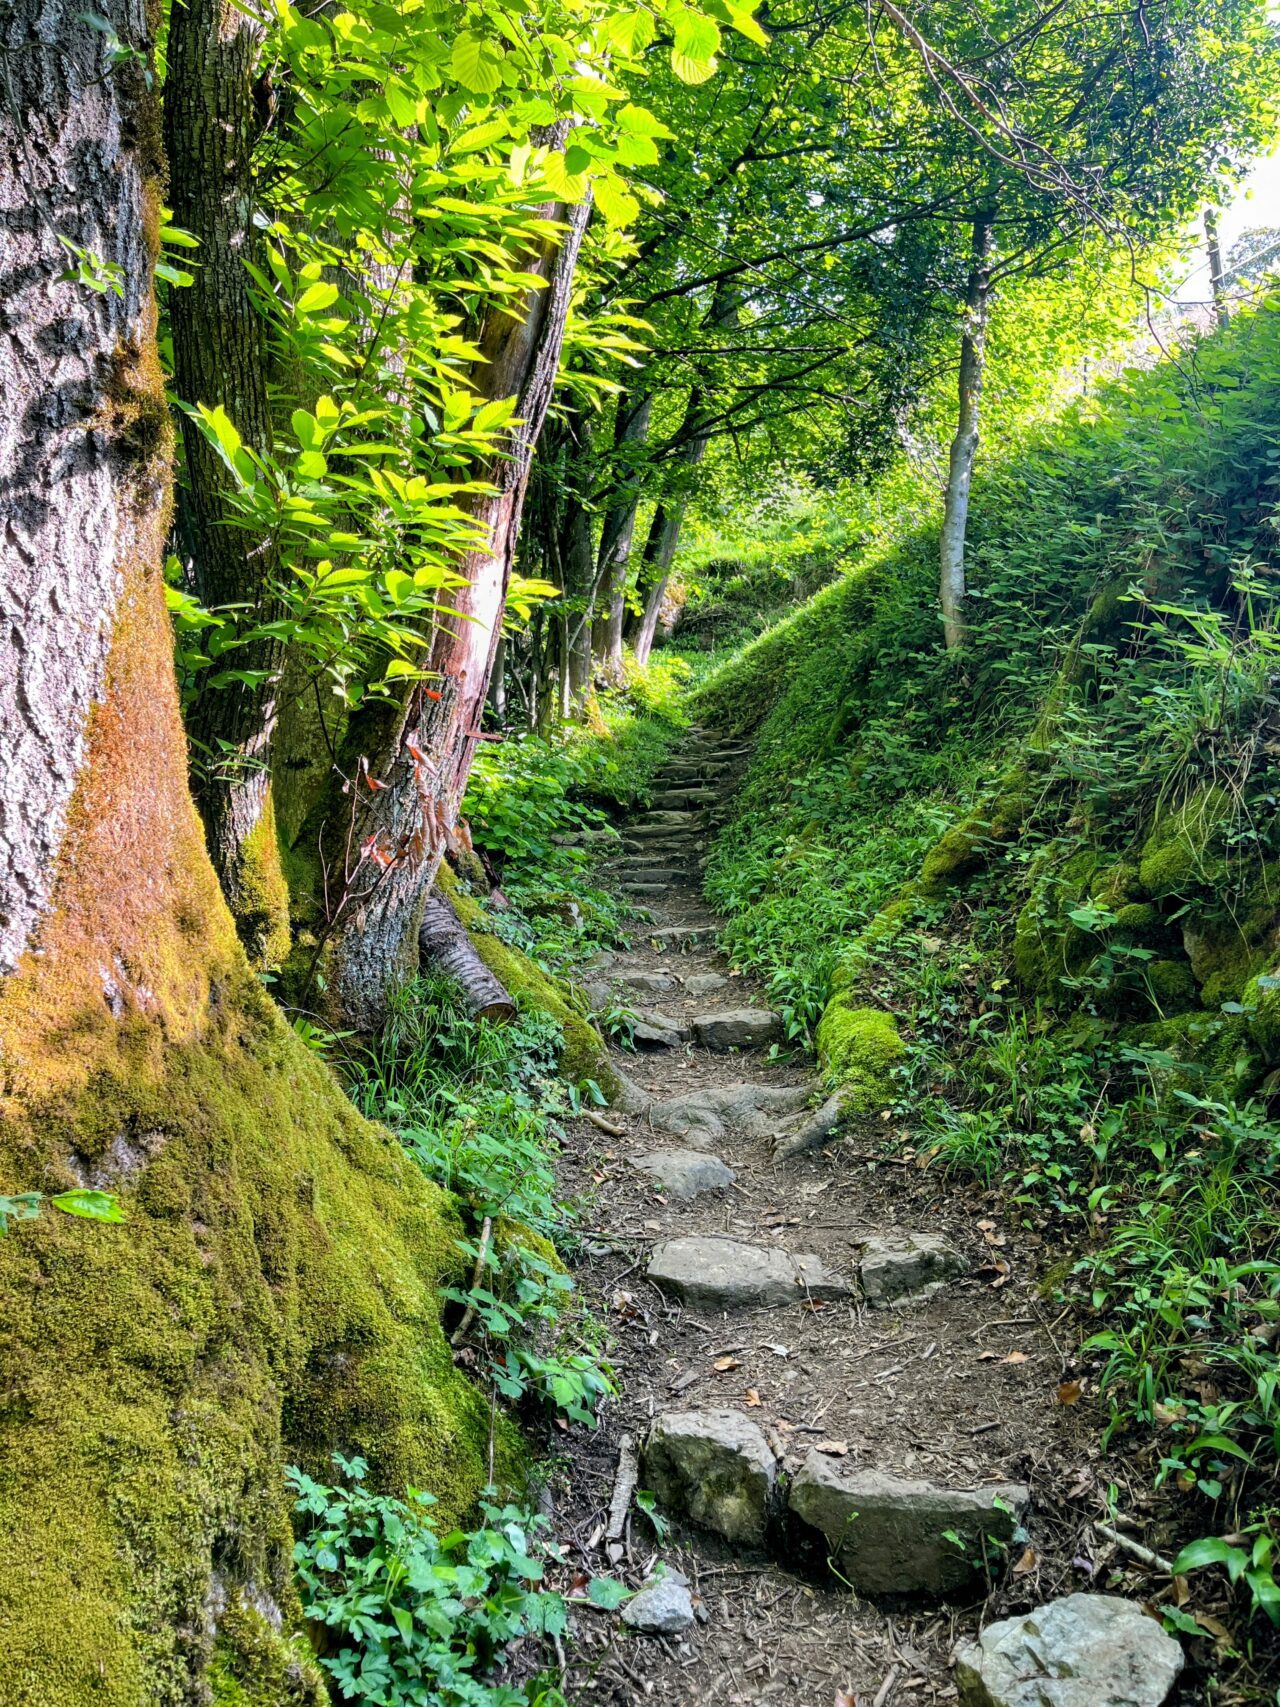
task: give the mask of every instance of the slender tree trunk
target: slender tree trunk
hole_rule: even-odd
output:
[[[565,716],[572,715],[587,691],[591,681],[593,596],[595,563],[590,515],[576,495],[572,493],[568,497],[561,552],[569,609],[565,621],[565,651],[564,676]]]
[[[500,633],[531,464],[558,368],[576,261],[589,208],[553,204],[538,211],[567,223],[559,242],[547,242],[528,267],[548,279],[547,289],[528,292],[521,317],[495,312],[481,332],[482,362],[472,377],[473,389],[486,400],[516,396],[518,422],[504,451],[479,475],[494,486],[493,495],[460,499],[485,530],[488,548],[470,553],[460,566],[469,584],[455,596],[456,616],[441,617],[425,663],[431,679],[414,692],[390,729],[352,729],[366,756],[372,773],[387,785],[373,797],[351,840],[359,852],[356,868],[343,874],[344,897],[332,936],[331,994],[348,1023],[367,1030],[378,1024],[390,988],[414,968],[422,907],[457,816],[476,746]]]
[[[1204,224],[1212,297],[1217,324],[1222,327],[1228,323],[1229,313],[1216,210],[1212,208],[1206,208],[1204,214]]]
[[[266,327],[253,305],[245,265],[257,248],[252,150],[260,127],[254,104],[255,63],[265,34],[265,20],[231,0],[185,0],[170,17],[164,131],[170,167],[170,197],[175,222],[198,239],[192,284],[170,294],[176,391],[183,403],[223,407],[245,442],[259,451],[271,448]],[[235,667],[266,679],[203,688],[187,722],[198,752],[194,780],[214,862],[249,953],[260,964],[280,961],[288,947],[287,893],[278,869],[269,769],[283,650],[278,640],[265,639],[236,651]],[[279,565],[271,542],[230,524],[232,476],[192,420],[183,418],[183,471],[178,507],[178,537],[198,594],[206,606],[244,605],[255,622],[270,619],[269,584]]]
[[[630,394],[619,400],[614,439],[614,492],[603,517],[597,565],[592,644],[597,663],[605,675],[617,676],[621,671],[626,589],[639,495],[639,456],[647,437],[654,394],[646,390],[642,395]]]
[[[952,442],[940,542],[940,594],[947,650],[962,647],[968,635],[964,609],[966,595],[965,552],[971,481],[979,440],[980,402],[990,301],[991,216],[983,216],[973,222],[972,257],[966,292],[959,364],[957,429]]]
[[[640,665],[648,664],[671,567],[677,549],[694,473],[704,458],[709,438],[696,429],[703,412],[703,399],[700,387],[690,392],[682,430],[691,433],[678,454],[677,465],[668,495],[658,504],[653,515],[638,577],[638,590],[644,599],[641,612],[627,623],[626,636]],[[723,316],[712,324],[724,324]]]

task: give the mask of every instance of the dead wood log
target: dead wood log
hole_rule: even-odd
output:
[[[420,964],[423,969],[448,975],[458,983],[470,1010],[475,1017],[504,1021],[515,1017],[516,1007],[510,995],[479,955],[447,896],[435,890],[427,899],[419,933]]]

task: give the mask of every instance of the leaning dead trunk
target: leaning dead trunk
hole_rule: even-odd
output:
[[[1212,297],[1217,324],[1221,327],[1228,323],[1229,312],[1216,209],[1206,208],[1203,217]]]
[[[423,970],[442,974],[454,980],[460,988],[470,1012],[476,1017],[491,1020],[509,1020],[515,1016],[516,1008],[508,992],[480,957],[448,898],[435,891],[427,899],[419,932],[419,948]]]
[[[170,293],[176,394],[186,405],[222,406],[247,445],[260,451],[271,448],[266,327],[251,298],[245,265],[257,249],[252,151],[261,126],[254,102],[255,67],[266,25],[252,9],[223,0],[189,0],[171,10],[165,95],[165,131],[174,221],[198,240],[192,284]],[[258,964],[277,964],[288,950],[288,897],[278,867],[269,768],[283,650],[278,639],[264,638],[235,651],[234,664],[251,678],[203,688],[187,719],[195,748],[194,777],[211,853],[243,939]],[[242,606],[259,622],[271,617],[269,587],[278,565],[273,543],[233,524],[232,477],[204,434],[183,417],[183,474],[178,503],[178,538],[199,598],[207,607]]]
[[[546,414],[559,362],[575,266],[589,207],[550,205],[537,210],[541,216],[567,222],[558,242],[547,241],[528,268],[548,279],[547,289],[528,292],[521,317],[495,312],[479,339],[484,360],[472,377],[473,390],[487,400],[516,396],[519,425],[511,431],[504,453],[478,474],[495,488],[492,494],[459,499],[485,531],[486,548],[469,553],[459,566],[468,583],[454,598],[456,615],[441,617],[424,666],[430,673],[388,730],[362,749],[370,772],[383,785],[353,821],[351,837],[339,825],[334,840],[359,850],[354,867],[343,874],[332,927],[331,995],[347,1023],[366,1030],[377,1026],[390,988],[414,970],[421,910],[456,819],[476,747],[499,639],[533,453]]]
[[[964,609],[966,596],[965,551],[972,474],[979,441],[980,403],[990,299],[991,222],[988,216],[974,222],[972,237],[972,260],[967,283],[959,365],[957,430],[952,442],[940,540],[940,593],[946,647],[951,650],[963,645],[968,635]]]

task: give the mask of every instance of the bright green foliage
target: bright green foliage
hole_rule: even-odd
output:
[[[39,1192],[30,1192],[12,1196],[0,1196],[0,1237],[8,1232],[10,1221],[19,1222],[33,1220],[38,1217],[45,1203],[69,1215],[103,1222],[118,1223],[126,1218],[116,1195],[102,1191],[77,1188],[49,1196]]]
[[[562,1707],[563,1696],[536,1685],[517,1687],[489,1681],[502,1658],[521,1640],[557,1637],[566,1631],[567,1611],[563,1595],[541,1587],[549,1563],[559,1563],[559,1550],[547,1539],[545,1520],[512,1507],[482,1503],[483,1528],[437,1532],[432,1496],[409,1489],[404,1499],[377,1495],[365,1486],[366,1462],[334,1456],[342,1481],[327,1487],[296,1470],[289,1472],[305,1531],[294,1550],[307,1617],[333,1630],[338,1647],[320,1660],[343,1701],[402,1707]]]

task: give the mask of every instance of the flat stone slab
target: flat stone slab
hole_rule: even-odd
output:
[[[612,981],[640,994],[651,995],[665,994],[680,988],[681,980],[674,974],[639,971],[617,971],[612,974]]]
[[[757,1047],[772,1041],[781,1035],[782,1025],[778,1015],[767,1010],[740,1007],[696,1016],[692,1022],[694,1037],[703,1047],[720,1051],[732,1048]]]
[[[958,1644],[954,1654],[954,1677],[962,1707],[1161,1707],[1184,1666],[1182,1646],[1132,1602],[1112,1595],[1076,1593],[1044,1604],[1028,1614],[991,1623],[977,1640]]]
[[[709,972],[690,975],[684,979],[684,988],[690,997],[701,998],[727,986],[731,980],[718,973]]]
[[[683,1200],[691,1199],[707,1191],[727,1188],[735,1182],[737,1176],[720,1158],[695,1150],[678,1149],[651,1152],[632,1159],[632,1165],[649,1177],[672,1197]]]
[[[865,1303],[873,1309],[886,1308],[897,1302],[922,1302],[935,1295],[949,1279],[967,1272],[967,1262],[943,1236],[932,1234],[905,1233],[867,1239],[859,1269]]]
[[[664,896],[669,892],[670,886],[669,882],[631,881],[624,881],[620,886],[623,892],[630,895],[651,899],[657,899]]]
[[[701,813],[690,810],[655,809],[648,812],[632,826],[632,833],[637,827],[664,828],[677,829],[697,826],[701,820]]]
[[[625,885],[633,883],[656,883],[667,884],[680,880],[687,875],[682,869],[666,865],[638,862],[617,868],[619,880]]]
[[[780,1117],[804,1109],[810,1095],[804,1087],[785,1088],[743,1083],[690,1092],[654,1103],[648,1112],[652,1127],[683,1138],[688,1145],[696,1148],[719,1141],[730,1127],[751,1138],[772,1134]]]
[[[639,1015],[632,1026],[632,1038],[639,1044],[653,1048],[673,1048],[687,1040],[691,1033],[679,1021],[659,1012],[648,1012]]]
[[[621,1615],[623,1623],[641,1633],[660,1635],[677,1635],[691,1626],[695,1617],[689,1587],[671,1577],[667,1577],[643,1588],[624,1604]]]
[[[840,1299],[851,1295],[852,1288],[839,1276],[828,1270],[817,1255],[806,1253],[791,1253],[714,1236],[677,1238],[656,1246],[647,1267],[647,1278],[691,1307],[722,1310],[791,1305],[808,1299]]]
[[[642,1452],[646,1482],[666,1508],[683,1513],[698,1524],[742,1545],[759,1546],[764,1540],[776,1478],[776,1460],[760,1428],[741,1413],[727,1408],[662,1413],[653,1423]]]
[[[907,1479],[876,1470],[844,1470],[824,1455],[812,1450],[788,1486],[788,1510],[826,1539],[837,1572],[857,1593],[943,1596],[970,1587],[983,1572],[983,1554],[987,1541],[1001,1545],[987,1548],[994,1574],[1030,1501],[1029,1489],[1015,1484],[970,1491]]]

